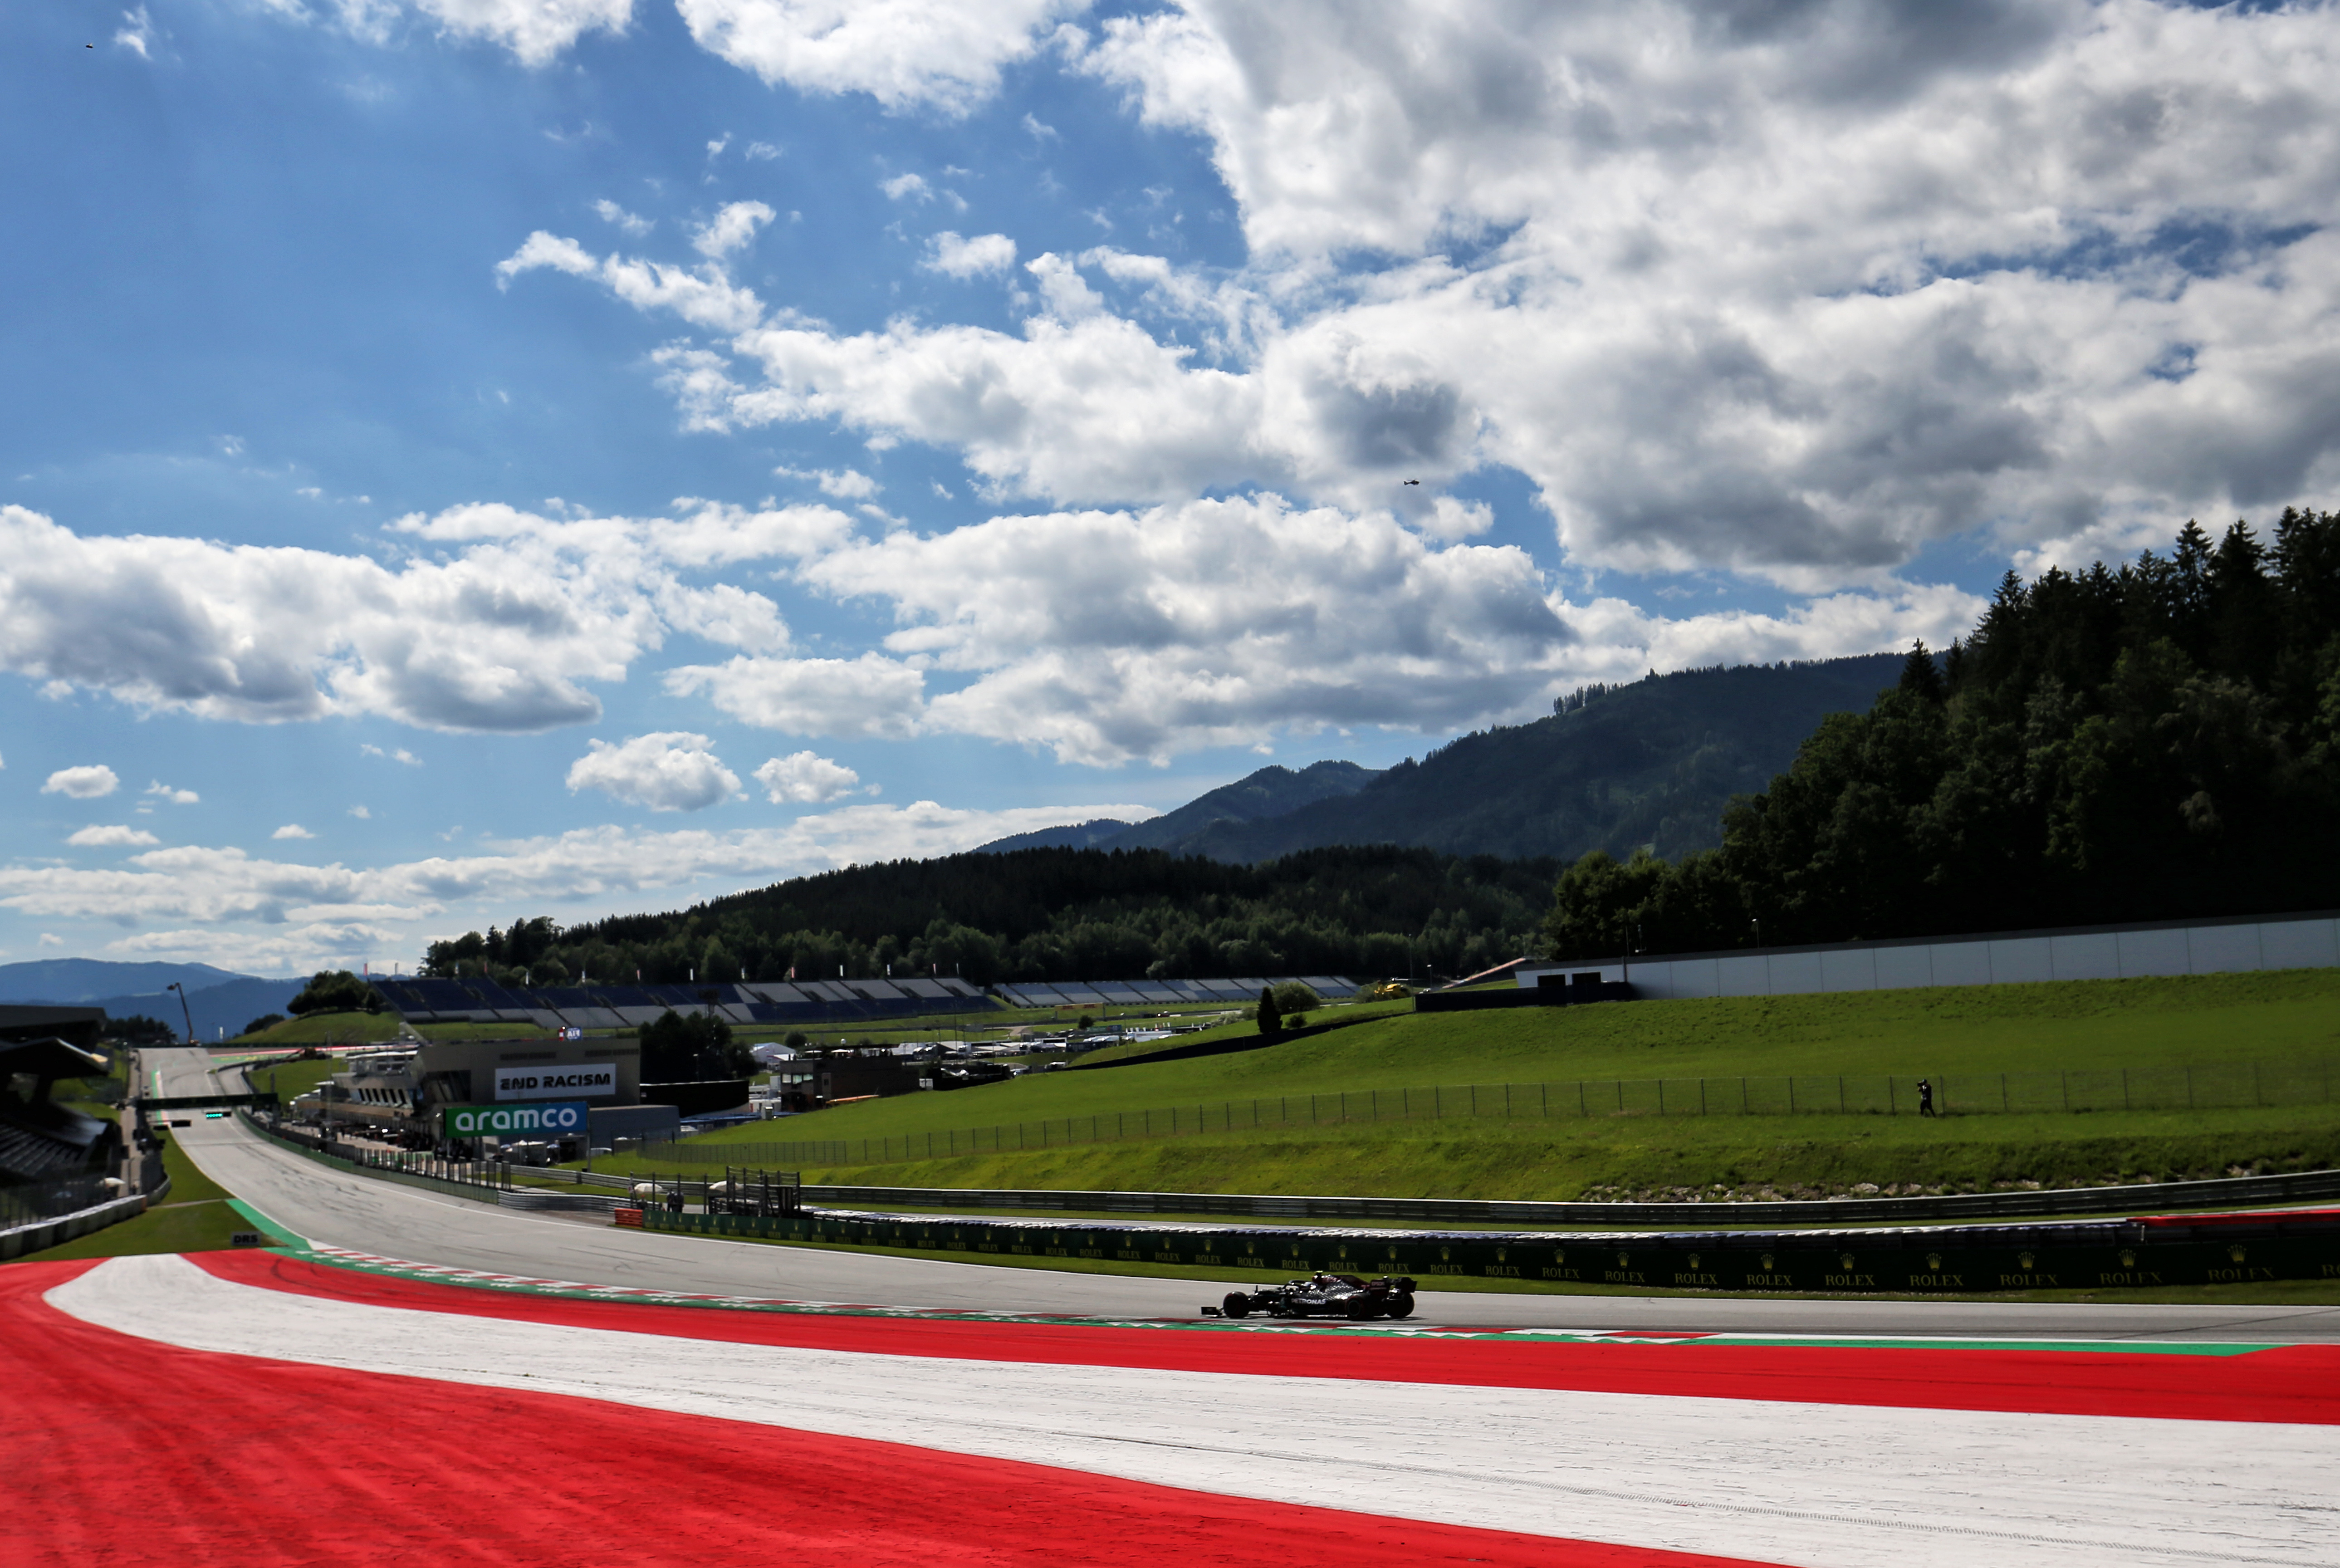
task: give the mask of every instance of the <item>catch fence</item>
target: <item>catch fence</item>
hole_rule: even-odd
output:
[[[713,1165],[742,1160],[759,1164],[845,1166],[1283,1126],[1472,1118],[1508,1121],[1673,1116],[1920,1115],[1922,1083],[1931,1085],[1933,1111],[1943,1116],[2055,1114],[2330,1104],[2334,1097],[2335,1064],[2328,1060],[2299,1063],[2249,1063],[2033,1072],[1697,1077],[1447,1086],[1244,1098],[867,1138],[755,1142],[689,1141],[644,1145],[640,1156],[658,1163]]]

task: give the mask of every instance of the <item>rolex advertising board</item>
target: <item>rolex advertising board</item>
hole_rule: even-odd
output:
[[[589,1105],[581,1099],[512,1105],[476,1106],[449,1106],[444,1109],[443,1136],[451,1138],[469,1138],[485,1136],[523,1139],[545,1139],[585,1136],[589,1127]]]
[[[608,1097],[618,1093],[617,1067],[607,1064],[544,1064],[540,1065],[497,1067],[494,1070],[494,1098],[499,1101],[551,1099],[578,1097]]]

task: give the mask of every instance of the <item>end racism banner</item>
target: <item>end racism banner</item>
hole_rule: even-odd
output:
[[[548,1138],[585,1135],[589,1127],[589,1106],[582,1100],[512,1105],[480,1106],[448,1106],[444,1112],[444,1136],[451,1137],[493,1136],[519,1138]]]
[[[494,1098],[499,1101],[553,1099],[581,1096],[594,1097],[615,1096],[617,1087],[615,1066],[604,1064],[567,1064],[520,1067],[500,1067],[494,1069]]]

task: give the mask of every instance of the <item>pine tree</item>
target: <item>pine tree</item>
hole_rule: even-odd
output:
[[[1281,1016],[1271,988],[1264,987],[1257,1009],[1257,1021],[1259,1032],[1266,1036],[1273,1036],[1281,1032],[1282,1025]]]

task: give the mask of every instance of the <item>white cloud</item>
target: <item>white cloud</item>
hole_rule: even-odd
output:
[[[289,823],[281,826],[273,831],[271,838],[275,840],[309,840],[316,838],[315,834],[296,823]]]
[[[719,710],[745,722],[786,732],[813,736],[902,737],[913,732],[919,716],[924,675],[917,668],[872,651],[853,660],[736,657],[720,666],[679,666],[663,676],[666,690],[678,696],[704,691]]]
[[[1085,8],[1084,0],[678,0],[679,10],[696,41],[703,47],[768,82],[818,94],[868,93],[888,108],[927,107],[949,114],[964,114],[996,90],[1001,66],[1032,55],[1060,18]]]
[[[111,768],[104,765],[84,765],[57,769],[49,775],[41,790],[42,794],[60,794],[76,799],[92,799],[112,795],[119,787],[119,778]]]
[[[769,599],[728,584],[695,585],[687,575],[756,560],[790,561],[843,542],[855,526],[848,516],[823,505],[749,510],[685,501],[672,519],[545,518],[500,506],[468,506],[392,523],[389,536],[417,550],[393,563],[302,549],[226,546],[192,538],[80,536],[22,508],[0,508],[0,667],[38,680],[106,691],[138,709],[263,723],[364,713],[441,730],[530,731],[595,719],[600,704],[585,683],[621,679],[631,663],[678,630],[763,654],[787,646],[787,629]]]
[[[637,237],[645,236],[653,231],[656,225],[654,220],[634,214],[610,199],[602,198],[595,201],[592,207],[600,217],[630,235]]]
[[[371,819],[372,814],[369,808],[362,804],[358,804],[348,809],[347,815],[359,819]]]
[[[459,38],[479,39],[505,47],[525,65],[544,66],[569,49],[583,34],[592,31],[624,32],[631,18],[632,0],[332,0],[334,17],[350,34],[376,44],[386,44],[410,15]],[[297,0],[264,0],[272,9],[296,15],[307,14]]]
[[[71,846],[86,848],[92,847],[153,846],[160,841],[153,833],[121,825],[93,825],[80,829],[69,836],[66,841]]]
[[[774,470],[775,476],[812,480],[817,482],[823,492],[834,498],[847,500],[861,500],[876,495],[881,488],[872,477],[854,470],[803,470],[782,466]]]
[[[114,34],[113,42],[117,45],[130,50],[144,59],[152,59],[154,45],[158,43],[157,34],[145,6],[142,5],[123,14],[124,25]]]
[[[986,273],[1005,273],[1016,260],[1016,243],[1005,234],[994,233],[966,239],[955,232],[944,231],[930,238],[927,254],[919,265],[928,270],[964,279]]]
[[[1442,728],[1532,706],[1574,641],[1527,556],[1514,548],[1435,548],[1390,517],[1292,508],[1273,496],[1120,511],[1005,517],[929,538],[904,532],[841,551],[807,566],[806,580],[839,595],[889,600],[903,627],[886,640],[893,654],[974,677],[967,685],[930,697],[916,720],[924,728],[1049,746],[1061,760],[1108,764],[1205,746],[1255,742],[1277,729],[1345,723]],[[716,688],[718,704],[748,718],[750,706]],[[919,671],[902,667],[906,699]]]
[[[406,766],[420,767],[423,765],[421,759],[403,747],[386,749],[372,743],[362,743],[361,748],[362,754],[394,761]]]
[[[753,777],[765,787],[771,803],[822,803],[852,792],[860,781],[855,770],[806,749],[783,758],[771,758],[755,770]]]
[[[749,161],[770,161],[778,159],[782,154],[781,148],[770,143],[757,140],[749,144],[743,154]]]
[[[521,273],[542,269],[596,278],[637,309],[668,309],[696,325],[725,332],[739,332],[755,324],[762,316],[762,305],[751,291],[733,285],[719,263],[710,260],[694,271],[661,263],[631,260],[613,255],[598,261],[573,241],[538,230],[496,268],[500,287]]]
[[[759,229],[775,218],[774,209],[760,201],[745,201],[727,204],[692,236],[694,247],[706,256],[719,261],[750,243]]]
[[[592,739],[588,754],[572,764],[566,779],[571,792],[589,787],[656,811],[699,811],[739,792],[739,779],[713,753],[709,737],[684,732],[661,732],[630,738],[617,745]]]
[[[64,946],[64,938],[54,933],[43,932],[38,937],[37,945],[43,948]]]
[[[880,188],[890,200],[899,201],[914,196],[922,202],[933,200],[933,192],[926,180],[918,174],[907,173],[886,179],[880,183]]]
[[[1466,502],[1448,495],[1437,495],[1429,504],[1426,513],[1411,519],[1426,532],[1443,540],[1459,540],[1474,536],[1490,529],[1493,521],[1492,509],[1488,503],[1476,501]]]
[[[144,792],[145,796],[175,804],[194,804],[199,802],[201,796],[194,790],[172,787],[154,779]]]

